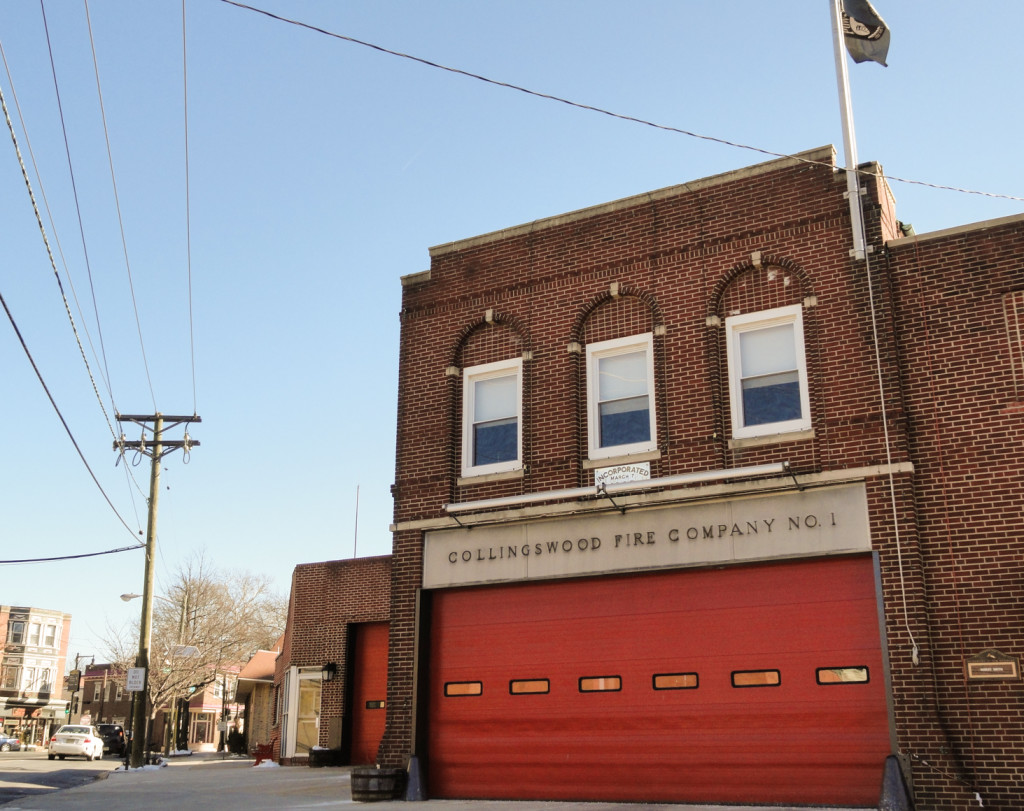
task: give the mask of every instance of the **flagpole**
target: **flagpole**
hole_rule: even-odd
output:
[[[844,141],[844,152],[847,186],[846,195],[849,201],[853,247],[849,253],[857,262],[865,259],[866,252],[861,191],[849,82],[848,70],[843,38],[841,8],[841,0],[830,0],[837,79]]]

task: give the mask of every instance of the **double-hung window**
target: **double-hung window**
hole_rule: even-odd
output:
[[[656,426],[654,402],[654,379],[652,334],[648,334],[590,344],[586,348],[587,375],[589,455],[592,460],[647,451],[656,448]]]
[[[795,305],[771,310],[729,317],[726,321],[732,426],[732,434],[735,439],[807,430],[811,426],[801,306]]]
[[[510,471],[521,468],[522,359],[515,359],[471,367],[464,370],[463,381],[463,411],[462,476],[471,476]]]
[[[3,665],[0,671],[0,688],[8,690],[17,690],[20,682],[21,674],[21,669],[19,665]]]

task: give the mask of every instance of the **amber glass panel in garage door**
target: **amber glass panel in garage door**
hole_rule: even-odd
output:
[[[372,764],[376,762],[378,748],[385,729],[388,646],[388,623],[375,623],[355,626],[353,681],[352,751],[350,760],[354,764]]]
[[[852,805],[875,805],[890,744],[872,561],[870,556],[709,570],[665,572],[438,592],[433,606],[429,720],[429,790],[434,797]],[[867,668],[867,682],[819,684],[819,669]],[[695,674],[692,689],[654,689],[657,674]],[[549,679],[548,692],[519,694],[508,687],[515,679]],[[481,683],[477,696],[445,697],[445,683]],[[618,689],[582,691],[580,685],[597,676],[621,679]],[[778,673],[753,685],[734,673]]]

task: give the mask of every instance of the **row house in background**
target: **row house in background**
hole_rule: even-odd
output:
[[[429,270],[403,277],[386,731],[376,761],[386,768],[415,770],[415,785],[428,797],[855,806],[877,807],[884,773],[897,793],[904,777],[922,809],[1019,809],[1024,768],[1024,703],[1021,683],[1024,477],[1024,216],[916,236],[896,220],[894,198],[877,164],[863,165],[867,260],[852,257],[849,198],[831,146],[433,248]]]
[[[68,706],[62,695],[64,673],[72,615],[60,611],[40,608],[2,605],[0,609],[0,629],[4,634],[4,642],[0,656],[0,716],[4,733],[19,737],[26,744],[43,745],[51,730],[66,720]]]
[[[227,748],[232,729],[240,731],[239,706],[234,698],[240,666],[235,664],[222,664],[216,668],[212,668],[187,696],[181,698],[176,716],[169,705],[159,707],[150,726],[149,741],[154,750],[163,749],[169,745],[174,749],[185,749],[197,752],[220,751]],[[168,728],[176,724],[177,730],[176,743],[173,730]]]
[[[221,665],[211,676],[211,680],[189,696],[187,710],[188,748],[193,751],[219,751],[227,749],[230,733],[238,728],[239,707],[235,700],[235,690],[241,665]],[[163,732],[160,728],[157,740],[163,740]]]
[[[328,758],[335,763],[374,764],[385,724],[391,572],[390,556],[301,564],[293,572],[287,624],[274,673],[274,714],[270,741],[275,759],[284,764],[306,764],[316,757]],[[265,740],[250,735],[248,742],[251,751]]]
[[[176,743],[165,739],[172,716],[169,707],[159,707],[150,726],[149,741],[153,751],[163,750],[168,742],[179,748],[195,751],[213,751],[219,749],[232,728],[237,727],[238,707],[234,699],[234,690],[240,668],[234,665],[222,667],[210,672],[206,679],[181,700],[177,720],[179,734]],[[73,722],[87,724],[114,723],[129,728],[132,710],[132,694],[126,690],[125,672],[117,664],[88,664],[82,672],[79,690],[71,696],[71,718]]]
[[[115,664],[92,664],[85,666],[81,673],[79,688],[71,698],[71,719],[76,723],[93,725],[103,723],[119,724],[128,729],[131,710],[132,694],[125,689],[126,680],[125,671]]]

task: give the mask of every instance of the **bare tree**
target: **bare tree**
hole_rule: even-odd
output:
[[[150,725],[159,709],[167,707],[212,683],[225,668],[242,666],[258,649],[269,649],[284,630],[287,612],[287,600],[271,590],[269,577],[244,571],[219,570],[211,565],[201,553],[182,562],[161,597],[154,601],[150,670],[148,677],[149,719]],[[106,642],[111,661],[126,668],[132,666],[137,649],[138,628],[130,635],[108,631]]]

